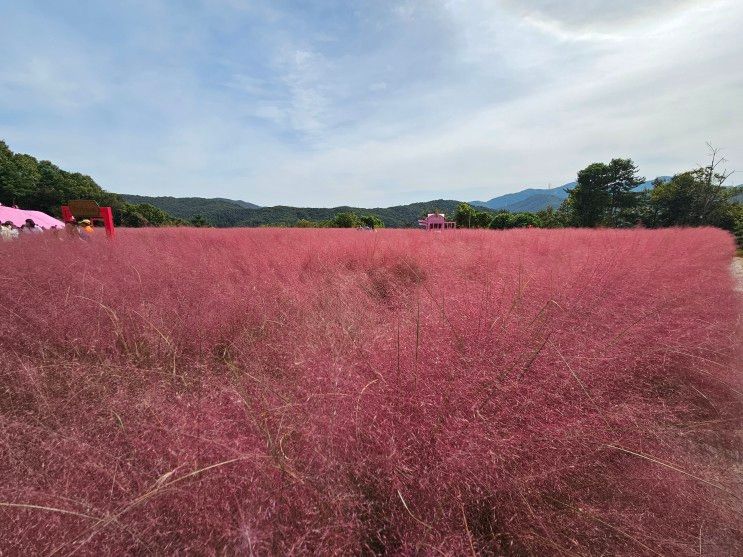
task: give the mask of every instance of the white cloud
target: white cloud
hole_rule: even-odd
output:
[[[710,3],[699,0],[622,0],[621,2],[608,0],[498,0],[503,7],[535,22],[550,22],[561,29],[570,30],[574,32],[597,31],[621,32],[624,27],[646,20],[660,21],[692,5]]]

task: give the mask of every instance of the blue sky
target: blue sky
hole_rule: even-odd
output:
[[[617,156],[631,156],[647,177],[680,171],[704,161],[707,140],[723,148],[731,166],[743,169],[743,3],[737,0],[702,1],[686,0],[423,0],[412,2],[210,0],[0,1],[0,135],[12,148],[91,175],[107,190],[137,194],[239,198],[260,204],[385,206],[435,198],[484,199],[520,189],[568,183],[584,165]]]

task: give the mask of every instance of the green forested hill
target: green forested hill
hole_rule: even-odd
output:
[[[384,223],[386,227],[416,227],[418,218],[427,213],[437,211],[452,215],[460,202],[453,200],[435,200],[426,202],[422,202],[385,208],[373,208],[369,209],[344,206],[331,208],[301,208],[284,206],[266,207],[250,210],[240,225],[253,226],[280,223],[291,224],[301,219],[315,221],[328,220],[338,213],[351,211],[360,215],[367,214],[377,215]]]
[[[428,212],[440,211],[452,215],[459,202],[454,200],[437,200],[383,208],[368,209],[345,206],[329,208],[307,208],[284,206],[245,208],[248,203],[224,199],[153,197],[124,194],[122,196],[127,202],[135,204],[148,204],[159,208],[178,218],[189,220],[197,216],[202,216],[209,224],[220,227],[239,226],[291,225],[302,219],[317,221],[332,219],[337,213],[351,211],[360,214],[373,214],[379,216],[387,227],[405,227],[416,226],[418,217]]]
[[[189,220],[197,216],[203,217],[210,225],[223,227],[238,226],[244,220],[245,215],[256,209],[246,207],[250,205],[257,206],[243,202],[220,198],[180,197],[161,196],[156,197],[122,194],[122,198],[130,204],[148,204],[163,210],[174,217]]]

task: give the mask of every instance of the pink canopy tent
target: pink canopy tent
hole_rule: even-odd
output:
[[[10,220],[14,224],[19,227],[25,223],[26,219],[32,219],[36,225],[44,229],[48,229],[54,226],[61,229],[65,227],[63,222],[44,213],[39,211],[17,209],[0,205],[0,224]]]

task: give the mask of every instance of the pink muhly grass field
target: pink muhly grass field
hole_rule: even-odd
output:
[[[116,240],[64,241],[48,236],[0,245],[0,554],[259,554],[732,555],[743,553],[741,466],[741,300],[734,291],[730,272],[733,238],[718,230],[538,230],[445,232],[266,229],[121,230]]]

